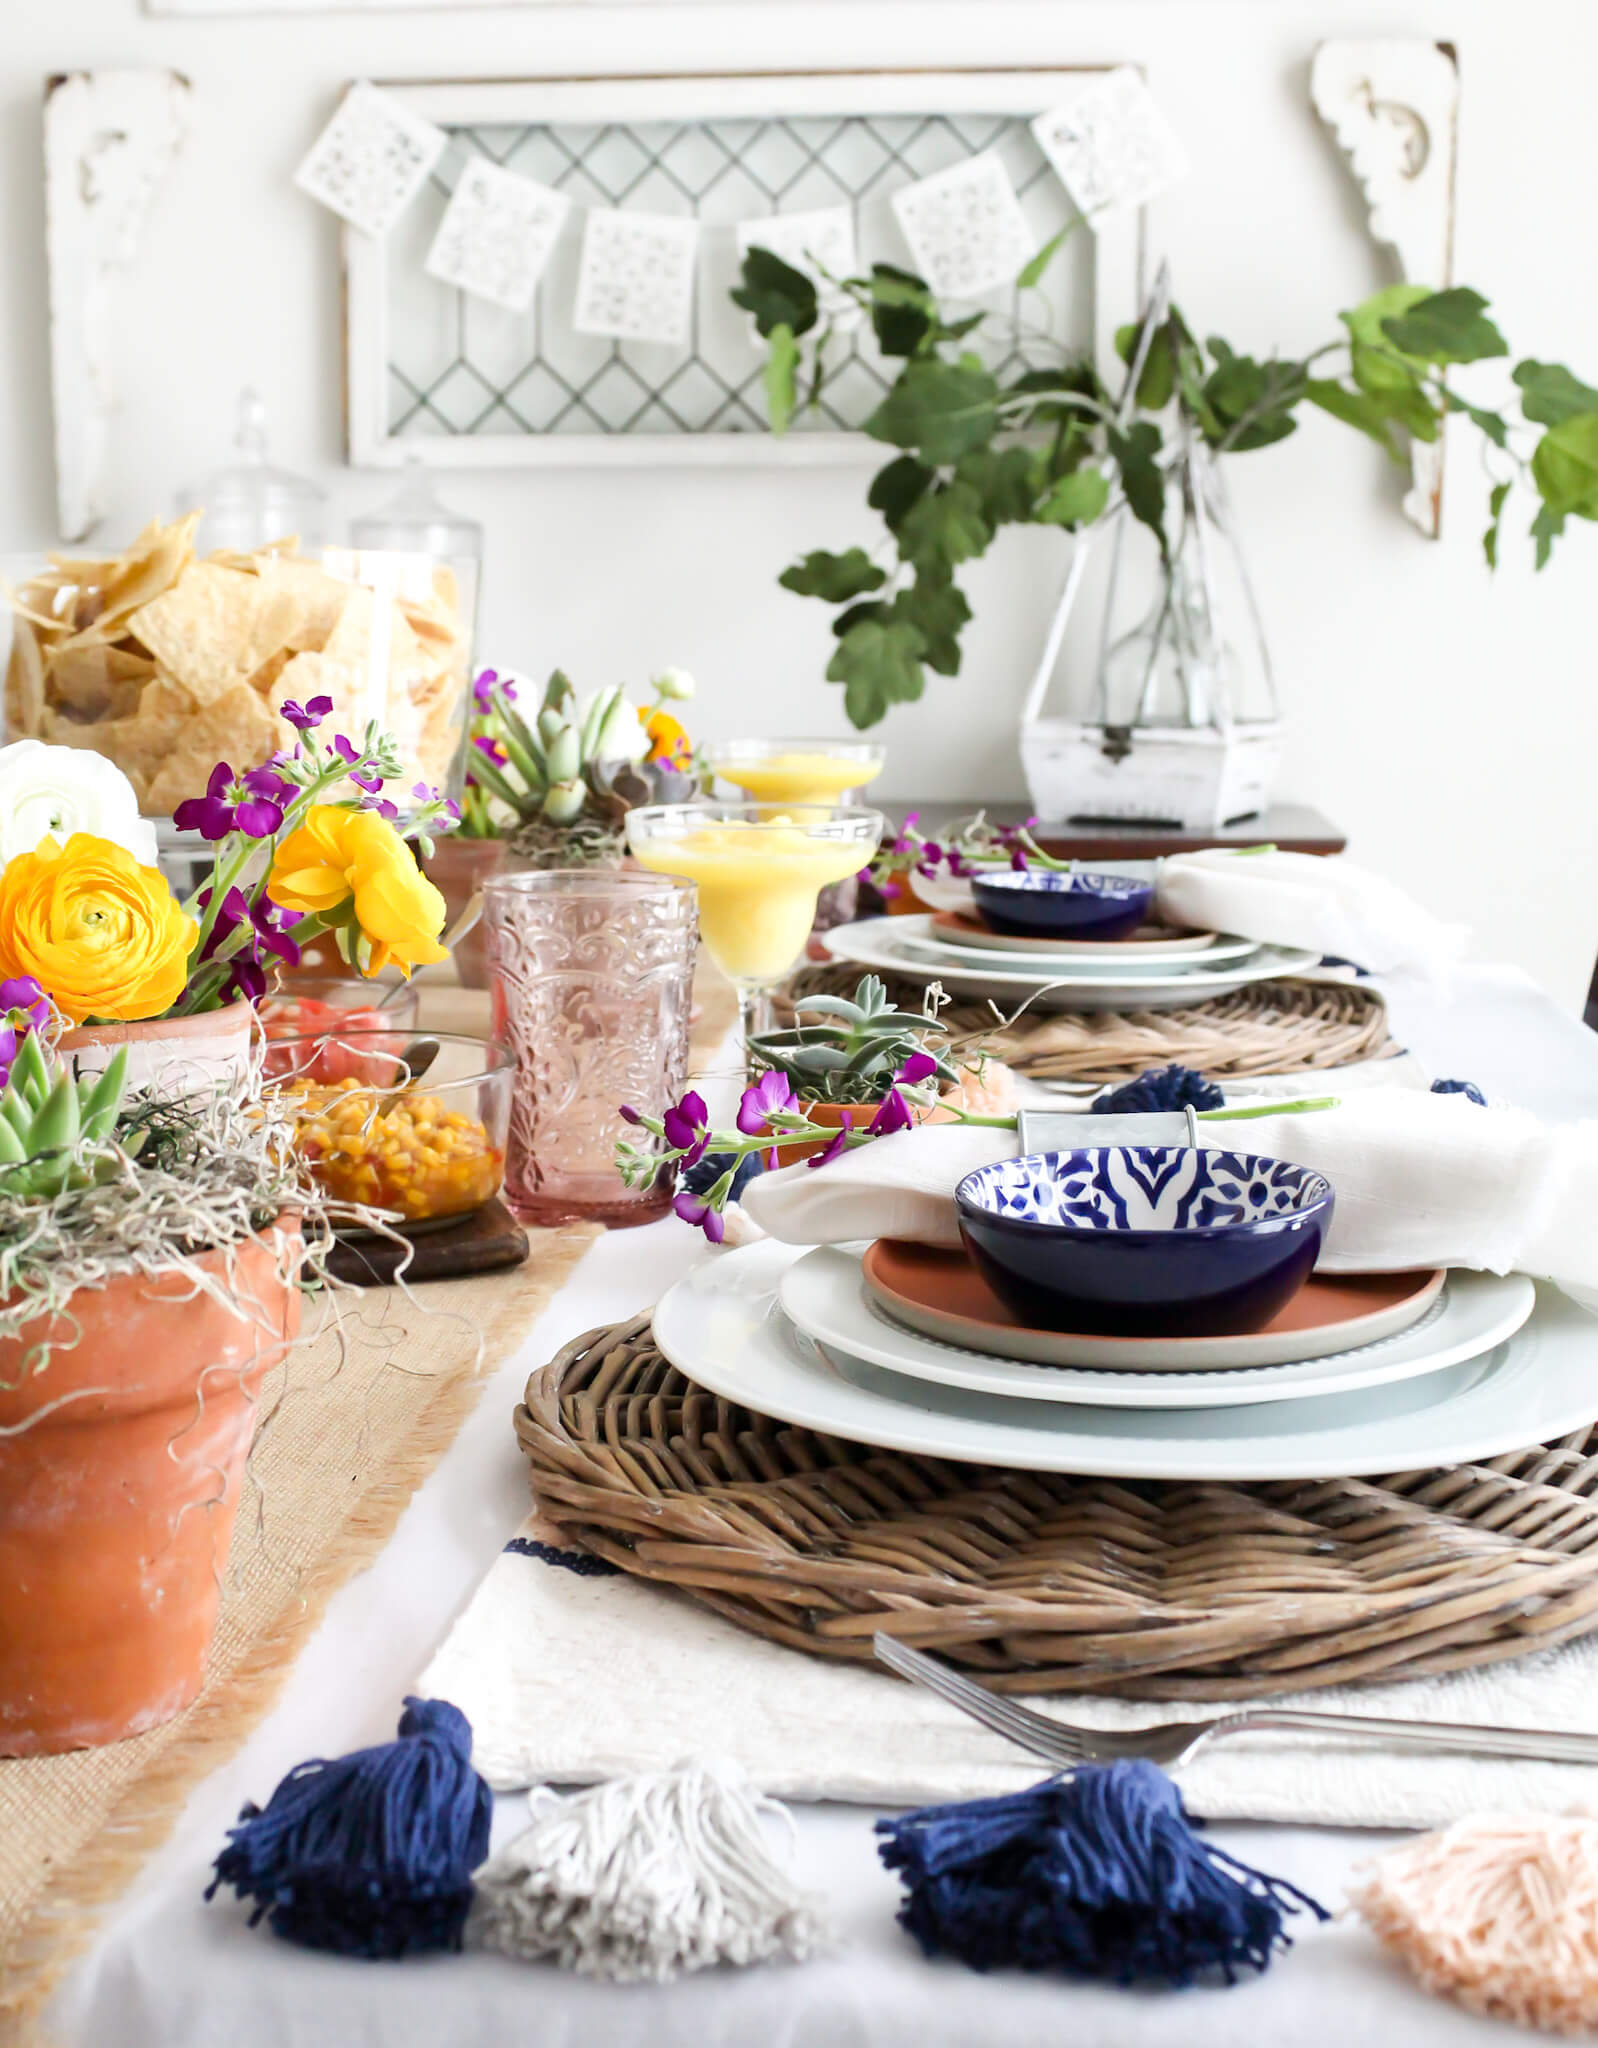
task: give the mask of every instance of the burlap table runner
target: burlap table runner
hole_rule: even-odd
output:
[[[345,1344],[331,1330],[296,1348],[263,1390],[262,1417],[234,1538],[207,1684],[196,1704],[167,1725],[125,1742],[61,1757],[0,1761],[0,2043],[30,2039],[38,2011],[71,1958],[91,1937],[97,1912],[122,1892],[173,1824],[192,1787],[236,1749],[268,1711],[335,1591],[382,1550],[412,1494],[450,1445],[492,1371],[514,1352],[601,1230],[587,1223],[530,1232],[531,1258],[513,1272],[399,1290],[366,1290],[345,1306]],[[721,1042],[737,1011],[730,985],[701,976],[692,1061],[698,1067]],[[426,1002],[422,1020],[431,1028],[487,1032],[487,998],[447,987]]]

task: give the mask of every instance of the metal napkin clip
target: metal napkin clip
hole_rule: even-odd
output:
[[[1195,1110],[1190,1106],[1181,1111],[1119,1114],[1099,1114],[1043,1108],[1021,1108],[1017,1114],[1021,1154],[1053,1151],[1065,1151],[1109,1144],[1200,1146]]]

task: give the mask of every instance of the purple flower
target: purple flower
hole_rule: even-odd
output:
[[[1024,851],[1017,846],[1011,853],[1010,864],[1012,870],[1024,872],[1028,870],[1028,862]]]
[[[639,1125],[642,1121],[641,1113],[631,1106],[623,1104],[619,1106],[618,1113],[623,1120],[632,1125]]]
[[[479,672],[473,684],[474,699],[478,710],[483,713],[489,713],[494,709],[491,692],[496,683],[507,702],[516,702],[516,691],[514,683],[508,678],[501,680],[496,670],[484,669]]]
[[[497,763],[504,763],[507,758],[506,749],[499,740],[487,735],[476,735],[472,741],[472,746]]]
[[[214,956],[242,925],[248,927],[247,936],[239,951],[228,958],[232,979],[228,987],[254,1003],[265,992],[264,959],[272,956],[291,966],[298,963],[301,950],[286,930],[296,918],[263,895],[253,904],[237,886],[226,894],[200,956],[203,960]],[[205,890],[197,898],[202,911],[209,907],[211,891]]]
[[[24,975],[0,980],[0,1016],[6,1017],[11,1024],[36,1031],[44,1031],[52,1018],[52,1005],[41,984],[33,976]]]
[[[355,765],[363,759],[360,752],[346,736],[341,734],[335,736],[332,742],[333,751],[347,763],[351,765],[350,781],[363,790],[374,793],[382,790],[382,777],[369,769],[363,773],[354,771]]]
[[[174,823],[181,829],[198,831],[208,842],[219,842],[235,830],[255,839],[268,838],[282,826],[285,805],[294,792],[269,770],[252,770],[237,779],[228,763],[220,762],[210,771],[205,796],[184,801],[174,809]]]
[[[375,813],[391,823],[397,821],[400,814],[395,804],[380,796],[369,795],[363,799],[361,809]]]
[[[789,1108],[795,1101],[793,1089],[787,1076],[772,1068],[753,1085],[743,1092],[736,1120],[737,1128],[746,1135],[756,1136],[764,1134],[770,1117]]]
[[[314,729],[334,709],[333,698],[323,695],[312,698],[306,706],[290,699],[280,707],[280,716],[302,732]]]
[[[4,1088],[9,1081],[12,1064],[15,1058],[18,1042],[18,1033],[10,1021],[0,1023],[0,1089]]]
[[[676,1195],[673,1202],[674,1213],[685,1222],[702,1229],[707,1240],[714,1245],[723,1242],[725,1230],[724,1218],[717,1210],[687,1190],[683,1190]]]
[[[925,1052],[916,1052],[909,1057],[895,1078],[899,1082],[914,1086],[932,1077],[937,1071],[937,1060]]]
[[[664,1135],[668,1144],[684,1153],[678,1164],[681,1170],[695,1165],[707,1147],[709,1138],[707,1105],[697,1092],[690,1091],[676,1104],[667,1109],[663,1118]]]
[[[889,1135],[910,1127],[913,1122],[912,1113],[896,1086],[888,1089],[868,1129],[868,1135],[875,1137]]]
[[[844,1111],[841,1118],[841,1126],[823,1150],[809,1157],[805,1163],[809,1169],[819,1168],[831,1162],[845,1149],[852,1129],[852,1119],[848,1112]]]

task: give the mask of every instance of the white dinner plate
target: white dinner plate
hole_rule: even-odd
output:
[[[1527,1321],[1535,1304],[1534,1284],[1523,1275],[1498,1276],[1456,1271],[1420,1321],[1402,1332],[1302,1362],[1230,1369],[1152,1372],[1042,1365],[988,1355],[907,1329],[878,1308],[865,1289],[859,1257],[838,1247],[816,1247],[784,1271],[777,1293],[782,1309],[802,1332],[828,1348],[912,1378],[1011,1399],[1144,1409],[1227,1407],[1348,1392],[1414,1378],[1479,1356],[1511,1336]]]
[[[1114,942],[1018,936],[979,928],[973,920],[970,931],[952,930],[933,918],[925,943],[945,946],[956,952],[1003,953],[1036,963],[1068,958],[1120,964],[1163,961],[1184,962],[1201,956],[1208,965],[1239,958],[1255,950],[1261,942],[1228,934],[1213,932],[1188,932],[1157,940],[1129,938]]]
[[[1137,977],[1112,977],[1066,965],[1027,969],[1007,961],[1002,968],[928,963],[906,941],[926,938],[931,917],[882,917],[835,927],[822,936],[831,958],[929,983],[937,980],[949,993],[1021,1001],[1031,997],[1037,1007],[1082,1010],[1177,1007],[1222,996],[1258,981],[1304,973],[1318,965],[1321,956],[1314,951],[1267,945],[1246,961],[1210,969],[1189,968]]]
[[[1091,955],[1048,950],[1023,952],[1014,948],[968,946],[933,931],[925,935],[918,931],[904,934],[904,943],[920,958],[981,973],[1016,970],[1051,975],[1059,971],[1129,981],[1213,971],[1216,967],[1247,964],[1264,950],[1263,942],[1240,940],[1190,953],[1121,954],[1119,949],[1101,948]],[[903,917],[895,921],[904,925],[913,921]]]
[[[1222,1408],[1153,1410],[1026,1402],[908,1379],[867,1361],[827,1355],[792,1323],[777,1299],[782,1276],[802,1249],[762,1241],[703,1262],[669,1290],[654,1311],[654,1335],[663,1354],[702,1388],[760,1413],[845,1439],[976,1464],[1138,1479],[1248,1481],[1383,1474],[1487,1459],[1585,1427],[1598,1413],[1598,1321],[1552,1286],[1539,1287],[1536,1311],[1516,1335],[1477,1358],[1414,1379],[1317,1398]]]

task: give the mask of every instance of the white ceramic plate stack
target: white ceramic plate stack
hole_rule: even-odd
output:
[[[1015,1004],[1030,998],[1036,1007],[1082,1010],[1180,1007],[1228,994],[1257,981],[1303,974],[1319,965],[1318,953],[1213,933],[1194,933],[1109,942],[1046,940],[1011,937],[971,927],[954,933],[942,913],[866,920],[831,929],[823,940],[833,959],[927,983],[937,981],[951,994],[993,998]]]
[[[1126,1367],[1046,1364],[966,1346],[912,1328],[884,1312],[853,1249],[826,1247],[805,1251],[764,1241],[708,1260],[668,1291],[654,1313],[655,1338],[670,1361],[707,1390],[764,1414],[846,1439],[974,1463],[1140,1479],[1243,1481],[1379,1474],[1488,1458],[1582,1428],[1598,1413],[1598,1327],[1586,1311],[1550,1286],[1538,1290],[1528,1278],[1453,1271],[1438,1288],[1415,1287],[1408,1324],[1375,1336],[1353,1319],[1347,1333],[1363,1340],[1314,1356],[1226,1366],[1226,1345],[1245,1358],[1255,1340],[1177,1340],[1211,1347],[1203,1362]]]

